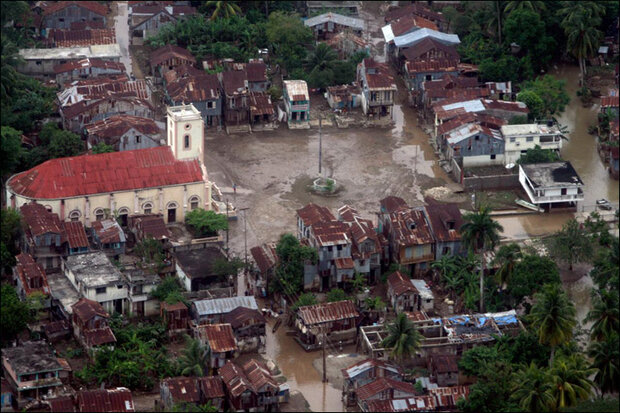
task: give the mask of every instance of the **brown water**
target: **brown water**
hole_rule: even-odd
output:
[[[328,383],[323,383],[321,375],[313,366],[313,361],[321,356],[321,351],[305,352],[292,336],[286,336],[286,326],[281,326],[275,334],[271,333],[272,322],[267,326],[266,357],[275,361],[282,373],[287,379],[291,391],[300,391],[308,402],[312,411],[316,412],[327,411],[340,412],[345,411],[341,398],[341,390],[334,387]]]

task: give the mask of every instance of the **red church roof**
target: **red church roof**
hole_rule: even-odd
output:
[[[169,146],[162,146],[146,149],[53,159],[12,177],[7,184],[15,193],[27,197],[39,199],[56,199],[156,187],[198,182],[203,180],[201,169],[198,160],[176,160]]]

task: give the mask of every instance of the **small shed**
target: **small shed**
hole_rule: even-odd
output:
[[[166,325],[169,335],[183,333],[187,330],[189,321],[190,320],[188,307],[182,302],[178,302],[174,304],[169,304],[163,301],[160,305],[160,315]]]

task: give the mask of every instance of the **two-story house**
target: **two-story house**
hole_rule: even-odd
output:
[[[495,165],[504,165],[504,139],[499,131],[479,124],[467,124],[445,135],[446,149],[445,154],[447,159],[462,159],[462,163],[464,167]]]
[[[82,222],[78,221],[69,221],[67,222],[62,222],[62,227],[64,234],[63,240],[66,241],[66,252],[69,256],[88,252],[89,246],[89,241]]]
[[[116,312],[124,314],[128,311],[128,291],[126,282],[118,268],[112,264],[104,252],[98,251],[79,255],[69,256],[64,263],[64,272],[66,276],[81,295],[86,298],[100,303],[107,312]]]
[[[125,234],[117,220],[112,218],[93,221],[91,225],[93,242],[97,248],[102,250],[110,257],[118,260],[120,255],[125,253],[126,238]]]
[[[390,74],[386,64],[379,63],[370,58],[366,58],[357,66],[357,81],[361,88],[362,94],[362,100],[361,104],[363,112],[367,117],[374,119],[380,119],[382,118],[391,120],[393,116],[393,111],[394,99],[397,88],[393,78]]]
[[[200,324],[192,326],[194,338],[200,341],[205,347],[209,349],[209,368],[217,370],[226,364],[227,360],[231,360],[238,355],[239,350],[234,333],[230,324]]]
[[[265,346],[266,342],[266,318],[257,310],[250,309],[245,307],[238,307],[228,313],[224,314],[223,319],[224,323],[230,324],[236,339],[240,352],[257,351]]]
[[[222,124],[222,96],[219,81],[217,75],[213,74],[209,74],[190,65],[184,65],[167,72],[164,77],[166,99],[171,106],[187,104],[192,103],[201,113],[207,128],[212,127],[220,128]]]
[[[272,130],[277,127],[275,112],[270,95],[265,92],[250,92],[250,122],[252,131],[259,131]]]
[[[381,209],[380,214],[379,229],[384,235],[388,241],[389,245],[391,261],[407,267],[411,275],[417,275],[423,270],[427,270],[435,257],[434,249],[435,243],[432,232],[423,208],[410,208],[405,201],[398,197],[391,196],[380,200]]]
[[[58,85],[64,85],[72,81],[94,77],[112,75],[119,75],[126,72],[124,63],[92,58],[92,59],[87,58],[82,60],[72,60],[54,67],[53,69],[56,76],[56,81]]]
[[[73,311],[72,316],[73,333],[76,339],[88,350],[94,350],[103,346],[114,346],[117,341],[108,323],[109,315],[98,302],[83,298],[72,306]]]
[[[64,249],[63,238],[64,232],[59,218],[57,214],[51,212],[44,205],[32,202],[21,206],[20,211],[22,218],[22,224],[24,229],[23,236],[21,240],[21,250],[26,253],[29,253],[42,267],[47,274],[61,271],[61,261],[64,254]]]
[[[208,403],[212,406],[221,411],[223,406],[223,401],[225,397],[224,386],[221,377],[217,376],[211,376],[207,377],[172,377],[163,379],[160,383],[160,397],[164,410],[170,411],[174,405],[187,404],[195,406],[203,405]]]
[[[73,23],[80,22],[100,22],[105,25],[108,12],[108,6],[97,2],[83,1],[59,1],[57,2],[43,2],[45,6],[42,9],[41,28],[46,29],[69,29]]]
[[[157,287],[161,283],[162,279],[159,275],[151,272],[146,269],[125,266],[122,273],[127,283],[128,295],[128,305],[130,309],[130,314],[139,317],[148,317],[156,315],[160,313],[159,307],[160,301],[150,295]]]
[[[269,411],[278,411],[279,403],[278,395],[280,387],[265,364],[255,359],[251,359],[242,365],[232,361],[228,361],[219,371],[219,375],[224,383],[229,407],[232,411],[248,411],[252,412]]]
[[[460,229],[464,222],[460,211],[457,204],[451,203],[441,203],[431,198],[426,197],[425,201],[427,204],[424,208],[432,230],[435,241],[435,260],[439,260],[444,256],[454,256],[463,255],[466,251],[462,245],[462,238],[460,233]]]
[[[175,45],[167,45],[152,51],[150,59],[151,73],[155,76],[163,77],[167,72],[177,67],[184,65],[196,65],[196,58],[187,50]]]
[[[251,61],[245,66],[248,80],[248,87],[251,92],[266,92],[269,87],[270,87],[270,83],[267,77],[267,67],[265,63],[261,61]]]
[[[536,145],[543,149],[549,149],[554,151],[559,154],[562,146],[563,134],[557,126],[542,125],[540,124],[523,124],[521,125],[505,125],[501,127],[501,133],[504,139],[505,144],[504,157],[505,164],[516,163],[522,155],[526,153],[528,149],[534,149]]]
[[[223,115],[227,133],[242,132],[250,132],[250,126],[249,122],[250,114],[250,103],[249,88],[247,74],[246,70],[234,70],[217,74],[221,79],[222,86],[224,94],[224,104]]]
[[[309,129],[310,103],[307,84],[304,80],[284,80],[283,96],[288,125],[289,129]]]
[[[396,271],[388,276],[387,284],[388,288],[387,295],[390,302],[395,313],[406,312],[420,311],[422,303],[421,302],[420,293],[417,288],[413,285],[412,280],[398,271]]]
[[[13,279],[16,284],[19,297],[24,300],[33,293],[38,292],[46,296],[46,307],[49,306],[49,300],[50,290],[45,272],[40,264],[36,263],[32,256],[26,253],[21,253],[15,257],[16,261],[16,265],[13,269]]]
[[[37,400],[49,393],[54,393],[57,387],[62,385],[60,374],[63,369],[49,344],[44,341],[26,341],[15,347],[2,348],[2,367],[13,397],[13,401],[18,409],[22,409],[30,401]]]
[[[346,282],[352,280],[355,272],[355,265],[352,258],[352,242],[349,235],[349,229],[347,225],[342,222],[337,221],[321,222],[312,226],[310,230],[309,245],[317,250],[318,256],[316,273],[319,279],[315,278],[310,282],[304,277],[304,285],[310,284],[314,286],[318,281],[320,291],[326,291],[337,286],[342,288]]]
[[[327,207],[320,206],[314,203],[310,203],[302,208],[297,210],[297,237],[299,240],[310,237],[310,232],[312,225],[318,224],[320,222],[327,222],[336,221],[336,219]]]
[[[355,209],[349,205],[345,205],[338,209],[338,220],[343,222],[349,226],[349,233],[352,243],[352,251],[351,256],[354,262],[355,272],[366,275],[368,278],[369,283],[373,284],[377,280],[380,275],[381,263],[381,244],[377,233],[371,220],[363,219]]]
[[[584,185],[581,179],[570,162],[557,162],[519,165],[519,181],[527,194],[530,201],[536,205],[550,212],[554,209],[558,211],[575,210],[577,206],[577,202],[584,200]]]
[[[267,295],[269,283],[275,274],[275,272],[279,258],[276,252],[276,244],[272,242],[254,247],[250,249],[251,256],[256,264],[256,269],[255,274],[256,278],[255,285],[257,294],[264,297]]]
[[[114,115],[89,124],[85,126],[85,130],[87,137],[87,144],[89,149],[100,143],[104,143],[108,145],[113,146],[116,151],[121,151],[151,148],[156,147],[161,145],[163,141],[163,132],[164,126],[161,122],[157,122],[150,118],[140,117],[124,114]]]
[[[376,359],[366,359],[352,365],[345,369],[342,369],[343,381],[343,389],[342,391],[343,397],[346,401],[347,406],[352,406],[356,404],[357,400],[356,393],[357,389],[379,378],[385,377],[395,380],[402,380],[402,370],[398,365],[389,364],[384,361]]]
[[[326,335],[328,342],[343,344],[354,343],[357,338],[357,321],[359,314],[352,301],[346,300],[345,301],[331,302],[307,306],[298,307],[296,314],[295,323],[296,335],[295,340],[306,350],[310,350],[319,348],[323,334]]]

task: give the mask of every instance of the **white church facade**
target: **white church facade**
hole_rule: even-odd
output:
[[[187,212],[195,208],[213,209],[212,186],[203,162],[204,152],[204,123],[200,113],[192,104],[167,108],[167,146],[128,151],[53,159],[11,177],[6,186],[8,205],[16,209],[27,203],[35,201],[58,215],[64,221],[82,221],[88,228],[92,221],[102,219],[107,214],[118,214],[123,220],[128,215],[140,213],[162,213],[166,223],[183,221]]]

